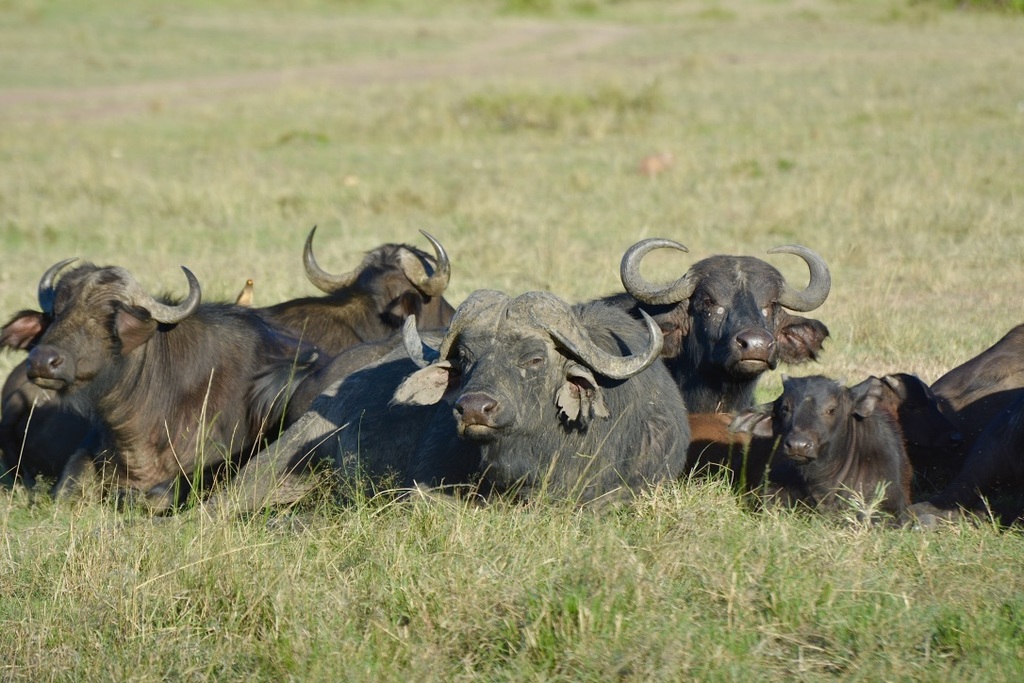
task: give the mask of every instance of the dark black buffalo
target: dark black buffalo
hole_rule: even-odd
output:
[[[608,298],[612,302],[629,309],[635,317],[642,308],[658,322],[664,335],[663,357],[680,388],[689,409],[697,413],[733,412],[753,405],[757,381],[764,372],[775,368],[779,362],[800,363],[817,358],[829,330],[819,321],[791,315],[786,311],[812,311],[826,301],[831,285],[830,273],[822,257],[800,245],[778,246],[767,253],[797,254],[810,268],[810,282],[804,290],[794,290],[777,269],[759,258],[743,256],[712,256],[694,263],[683,277],[668,285],[654,285],[639,276],[640,260],[653,249],[670,248],[686,252],[688,248],[672,240],[655,238],[641,241],[626,251],[621,264],[621,278],[628,294]]]
[[[39,387],[28,379],[28,360],[20,363],[11,371],[0,392],[0,450],[3,456],[4,472],[22,480],[31,487],[40,476],[56,481],[61,474],[67,462],[89,433],[92,425],[88,417],[73,412],[59,400],[55,392]]]
[[[878,406],[896,416],[904,438],[907,452],[914,470],[914,491],[934,490],[935,482],[941,480],[949,466],[949,454],[958,452],[962,443],[962,436],[959,430],[941,408],[939,400],[925,382],[915,375],[906,373],[898,373],[881,377],[882,394]]]
[[[261,476],[242,476],[238,493],[226,493],[222,498],[252,506],[283,500],[288,496],[266,491],[296,459],[312,454],[330,458],[347,479],[361,472],[376,480],[389,474],[406,486],[462,485],[482,475],[484,489],[511,492],[524,499],[540,495],[583,502],[604,501],[627,495],[661,480],[675,478],[684,471],[689,435],[686,408],[664,364],[656,363],[662,337],[649,317],[645,327],[614,306],[599,302],[570,306],[550,294],[534,292],[512,299],[497,291],[477,291],[460,306],[436,352],[423,345],[413,325],[406,324],[407,346],[419,362],[378,347],[385,354],[380,362],[351,373],[314,402],[312,409],[256,460],[265,465]],[[428,365],[421,355],[434,358]]]
[[[898,518],[910,503],[910,482],[912,471],[896,416],[879,406],[884,394],[884,383],[874,376],[849,389],[826,377],[816,376],[800,378],[784,378],[782,395],[773,402],[739,413],[731,426],[735,430],[779,438],[780,454],[789,461],[773,468],[770,478],[781,487],[776,494],[782,502],[802,502],[812,507],[827,509],[840,509],[856,498]]]
[[[1012,329],[994,345],[961,365],[949,371],[933,383],[931,387],[943,411],[959,429],[963,436],[965,448],[959,455],[958,464],[963,462],[963,457],[989,423],[1017,398],[1018,391],[1024,387],[1024,325],[1018,325]]]
[[[60,476],[68,460],[91,432],[93,426],[88,417],[75,413],[61,403],[55,392],[35,385],[28,377],[28,361],[24,360],[12,369],[0,391],[0,451],[3,457],[4,472],[32,487],[39,476],[54,480]],[[44,313],[38,321],[36,312],[24,310],[17,313],[0,331],[0,349],[28,351],[38,342],[40,326],[48,325],[53,319]]]
[[[257,310],[270,322],[332,355],[357,344],[386,338],[401,328],[406,318],[414,314],[423,329],[444,328],[455,310],[442,296],[450,277],[450,263],[446,252],[438,241],[425,232],[421,231],[434,247],[436,258],[412,246],[401,244],[386,244],[369,251],[356,269],[340,275],[327,274],[316,262],[311,249],[316,227],[310,231],[305,244],[304,261],[307,278],[326,295],[294,299]]]
[[[939,401],[929,386],[917,376],[909,373],[896,373],[880,377],[883,393],[878,405],[891,413],[896,414],[912,461],[916,452],[922,455],[936,448],[958,447],[963,438],[956,426],[941,408]]]
[[[1024,390],[1016,390],[1014,399],[992,419],[976,440],[958,473],[944,489],[927,501],[912,505],[911,516],[928,524],[937,519],[951,519],[960,514],[961,509],[976,510],[985,514],[991,511],[1005,522],[1016,521],[1021,515],[1021,504],[1024,497]],[[987,509],[983,505],[982,496],[992,498]]]
[[[54,286],[55,278],[73,259],[56,264],[45,273],[39,286],[40,312],[24,311],[6,328],[11,346],[31,347],[25,374],[40,388],[57,393],[63,405],[82,415],[91,415],[102,428],[109,447],[102,459],[102,469],[115,486],[144,492],[156,509],[175,502],[174,484],[222,463],[242,460],[286,422],[287,402],[295,385],[318,364],[317,352],[273,328],[250,309],[228,304],[200,304],[200,287],[194,276],[184,268],[191,289],[185,301],[175,304],[157,300],[145,293],[126,269],[83,264],[66,273]],[[86,463],[70,461],[63,477],[89,469]]]
[[[776,458],[776,438],[754,436],[747,432],[736,432],[728,429],[734,415],[722,413],[703,414],[689,413],[692,436],[689,459],[695,469],[705,468],[712,470],[727,467],[729,475],[743,491],[762,484]],[[896,417],[910,459],[915,468],[915,478],[921,475],[916,466],[919,460],[926,469],[934,448],[946,448],[960,440],[959,432],[941,411],[927,384],[915,375],[904,373],[885,375],[877,380],[878,399],[875,410],[883,410]]]

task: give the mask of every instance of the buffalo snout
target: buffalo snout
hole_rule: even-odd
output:
[[[732,344],[735,361],[733,372],[738,374],[755,376],[767,370],[774,368],[777,363],[777,342],[771,332],[767,329],[755,327],[748,327],[738,332],[732,339]]]
[[[28,378],[40,387],[58,390],[69,384],[73,378],[73,370],[63,355],[57,349],[47,346],[38,346],[30,352],[28,359],[29,365],[27,373]]]
[[[455,410],[458,415],[459,430],[468,438],[479,439],[486,439],[492,436],[493,430],[498,429],[502,426],[501,420],[502,412],[501,402],[484,391],[463,393],[455,403]]]
[[[791,434],[786,436],[783,442],[783,449],[785,455],[797,460],[808,460],[816,457],[814,440],[807,436],[802,434]]]
[[[762,360],[767,363],[776,347],[776,341],[774,337],[768,330],[761,328],[748,328],[739,332],[734,338],[734,342],[740,351],[742,359]]]

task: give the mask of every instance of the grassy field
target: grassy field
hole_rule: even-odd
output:
[[[70,256],[127,267],[152,291],[185,292],[181,264],[197,273],[207,300],[232,297],[248,277],[255,279],[257,305],[310,293],[300,262],[303,238],[316,223],[318,259],[329,270],[345,270],[381,241],[423,243],[421,227],[441,239],[453,259],[452,302],[483,286],[513,293],[545,288],[573,301],[616,291],[621,253],[641,237],[667,236],[689,245],[693,260],[714,253],[759,254],[795,241],[821,252],[833,270],[833,294],[816,314],[833,332],[820,363],[788,370],[859,381],[870,374],[908,370],[931,380],[980,351],[1024,319],[1020,272],[1024,256],[1024,20],[1019,14],[957,10],[945,2],[792,0],[679,2],[590,0],[203,2],[148,3],[0,0],[0,311],[34,308],[37,279],[50,264]],[[303,525],[269,515],[215,524],[190,513],[155,521],[92,503],[58,505],[15,489],[0,496],[0,678],[16,680],[820,680],[1020,680],[1024,674],[1024,544],[1019,532],[959,525],[931,534],[786,513],[756,514],[719,482],[682,482],[650,493],[630,507],[600,514],[553,506],[466,508],[451,503],[315,505]],[[691,263],[683,254],[653,254],[644,274],[674,278]],[[652,178],[637,172],[641,158],[671,152],[673,167]],[[801,260],[780,255],[769,259],[799,284],[807,280]],[[777,375],[760,389],[766,401],[780,390]],[[7,353],[0,372],[22,359]]]

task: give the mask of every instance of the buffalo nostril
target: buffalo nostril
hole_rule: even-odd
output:
[[[784,441],[784,447],[785,451],[788,455],[800,457],[809,457],[813,449],[813,443],[805,437],[795,436],[788,436]]]
[[[54,349],[37,347],[30,353],[29,360],[29,376],[51,378],[55,377],[57,372],[64,362],[64,358]]]
[[[772,349],[775,345],[775,340],[773,336],[765,330],[755,329],[748,329],[737,334],[734,338],[735,343],[741,350],[754,351],[767,351]]]
[[[498,409],[498,404],[497,400],[487,394],[479,393],[472,393],[464,395],[457,400],[455,404],[456,410],[468,420],[483,422],[488,421]]]

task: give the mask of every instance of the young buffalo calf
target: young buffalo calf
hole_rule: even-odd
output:
[[[898,517],[909,504],[911,469],[896,416],[879,405],[884,395],[883,382],[874,376],[849,389],[826,377],[814,376],[802,378],[784,378],[784,392],[776,401],[740,413],[730,426],[733,430],[761,436],[777,436],[780,440],[780,454],[792,464],[788,476],[783,467],[774,468],[773,477],[782,488],[778,497],[787,502],[800,501],[817,508],[836,508],[853,496],[861,497],[868,505],[876,504],[883,511]],[[885,485],[880,499],[875,498],[880,485]]]

